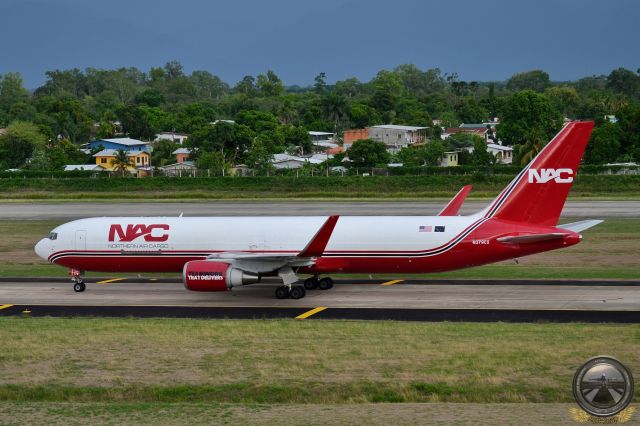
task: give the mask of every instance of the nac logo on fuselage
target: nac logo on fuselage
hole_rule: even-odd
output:
[[[550,169],[552,168],[544,168],[540,169],[528,169],[528,183],[539,183],[543,184],[548,182],[553,181],[557,183],[569,183],[573,182],[573,177],[574,173],[572,169],[568,168]]]
[[[121,224],[113,224],[110,226],[108,242],[131,242],[143,236],[145,242],[163,242],[168,240],[170,234],[166,233],[159,234],[158,232],[153,232],[159,230],[168,231],[170,226],[166,224],[153,224],[149,225],[139,224],[128,224],[124,230]]]

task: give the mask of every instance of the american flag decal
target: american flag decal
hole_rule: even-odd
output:
[[[419,226],[419,232],[431,232],[433,231],[433,227],[431,226]]]

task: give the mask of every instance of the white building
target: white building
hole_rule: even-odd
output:
[[[333,157],[332,155],[322,154],[315,154],[309,157],[301,157],[283,153],[281,154],[275,154],[274,153],[272,163],[275,169],[293,169],[302,168],[306,164],[320,164],[324,162]]]
[[[172,132],[161,132],[155,135],[155,142],[158,142],[164,140],[172,141],[181,145],[187,140],[189,135],[185,134],[178,133]]]
[[[95,164],[83,164],[81,165],[65,165],[64,171],[74,171],[78,170],[83,171],[93,171],[100,172],[105,170],[102,166]]]
[[[504,164],[512,164],[513,158],[513,148],[507,146],[491,143],[487,143],[487,151],[494,155],[496,158],[497,163]]]
[[[428,128],[424,127],[397,125],[378,125],[367,128],[369,138],[378,141],[385,143],[389,152],[393,154],[411,145],[424,142],[426,139],[426,132]]]

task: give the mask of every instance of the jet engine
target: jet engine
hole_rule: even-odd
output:
[[[242,270],[232,267],[226,263],[214,261],[200,260],[194,260],[186,263],[183,268],[183,282],[186,289],[194,291],[206,291],[210,292],[221,291],[226,291],[234,287],[255,283],[260,281],[260,277],[256,274],[246,272]]]

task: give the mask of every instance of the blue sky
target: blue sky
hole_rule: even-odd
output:
[[[635,70],[640,68],[640,0],[483,0],[393,0],[324,0],[320,2],[297,0],[236,0],[232,1],[162,0],[113,0],[97,2],[84,0],[0,0],[0,74],[16,70],[23,75],[27,87],[33,88],[44,83],[46,70],[89,67],[104,68],[134,66],[144,71],[174,59],[181,61],[187,72],[199,69],[208,70],[233,85],[247,74],[256,75],[272,68],[287,84],[309,85],[318,72],[325,71],[329,82],[354,77],[367,81],[379,71],[404,63],[412,63],[423,69],[438,67],[445,73],[457,72],[463,80],[505,80],[514,73],[534,69],[545,69],[553,80],[569,80],[596,74],[606,74],[620,66]]]

